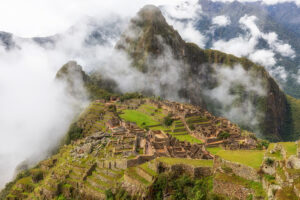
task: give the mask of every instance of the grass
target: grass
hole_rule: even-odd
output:
[[[135,169],[135,167],[130,167],[132,168],[128,168],[127,171],[128,173],[127,174],[131,177],[137,180],[141,183],[145,185],[149,185],[149,182],[145,179],[139,175],[137,173]]]
[[[212,167],[213,165],[213,160],[199,160],[195,159],[179,158],[178,158],[161,157],[156,159],[159,161],[168,164],[172,165],[177,164],[184,164],[191,165],[197,167]]]
[[[242,185],[247,188],[253,189],[255,192],[255,196],[260,197],[265,197],[265,192],[261,183],[245,179],[241,177],[234,175],[230,176],[226,174],[222,173],[218,173],[215,175],[215,179],[224,181],[229,182],[240,185]]]
[[[209,147],[205,149],[207,149],[207,152],[208,150],[211,154],[215,155],[220,151],[224,149],[220,147]]]
[[[296,155],[297,153],[297,144],[294,142],[281,142],[278,144],[281,144],[284,148],[286,150],[287,156],[286,154],[287,158],[292,155]]]
[[[179,133],[175,134],[170,133],[172,136],[176,138],[180,141],[186,141],[191,143],[192,144],[199,144],[203,143],[202,141],[188,134],[186,135],[176,135]]]
[[[155,176],[157,176],[157,173],[153,170],[148,167],[148,163],[143,163],[145,164],[141,164],[139,167],[141,168],[149,174],[154,177]]]
[[[264,151],[254,150],[235,150],[237,151],[229,150],[220,150],[222,151],[218,151],[216,155],[220,156],[221,157],[226,160],[239,163],[253,168],[258,169],[261,165],[263,161],[264,153]]]
[[[133,110],[123,110],[123,113],[125,114],[122,114],[119,116],[127,121],[134,122],[139,126],[141,127],[144,126],[149,126],[159,124],[159,122],[152,119],[150,116],[139,111]]]

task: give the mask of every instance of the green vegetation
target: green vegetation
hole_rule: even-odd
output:
[[[163,120],[163,124],[168,127],[171,126],[174,120],[171,118],[173,116],[170,115],[166,116]]]
[[[225,159],[230,161],[235,162],[258,169],[261,165],[263,161],[264,153],[264,151],[252,150],[220,150],[222,151],[218,151],[217,155]]]
[[[297,146],[296,142],[281,142],[278,144],[281,144],[284,148],[286,151],[286,156],[288,157],[292,155],[296,155],[297,153]]]
[[[217,137],[219,138],[217,139],[222,139],[222,140],[226,139],[230,137],[230,133],[226,132],[221,132]]]
[[[161,158],[157,158],[158,161],[163,162],[167,164],[173,165],[176,164],[184,164],[191,165],[197,167],[201,167],[199,166],[206,167],[212,167],[213,165],[213,160],[199,160],[195,159],[179,158],[159,157]]]
[[[120,96],[120,101],[122,102],[126,100],[135,99],[141,98],[144,96],[141,94],[136,92],[134,93],[126,93]]]
[[[135,110],[123,110],[123,113],[125,114],[122,114],[119,116],[127,121],[134,122],[139,126],[142,127],[148,126],[155,125],[159,124],[159,122],[152,119],[150,116],[143,113],[139,111]]]
[[[136,167],[131,167],[127,169],[127,175],[130,176],[136,180],[137,180],[142,184],[146,185],[146,186],[150,185],[150,182],[149,182],[144,178],[139,175],[136,171]]]
[[[107,200],[133,200],[134,198],[129,195],[123,188],[119,188],[115,191],[117,192],[114,194],[111,189],[105,191],[106,199]]]
[[[150,199],[159,200],[163,199],[166,191],[171,195],[171,199],[178,200],[184,200],[188,199],[195,200],[220,200],[225,199],[212,193],[213,184],[212,177],[207,177],[200,179],[193,179],[189,176],[185,175],[177,175],[172,173],[170,174],[160,174],[150,189],[149,195]]]
[[[208,151],[212,154],[215,155],[220,151],[224,149],[220,147],[208,147],[207,150]]]
[[[200,140],[186,133],[185,135],[179,135],[171,133],[169,133],[180,141],[186,141],[191,143],[192,144],[201,144],[204,143]]]
[[[67,136],[66,143],[69,144],[71,144],[69,143],[73,140],[75,140],[79,139],[83,137],[83,129],[80,127],[75,123],[71,124],[71,125],[67,134]]]
[[[257,149],[259,150],[268,149],[270,142],[266,140],[259,140],[257,145]]]
[[[272,166],[274,164],[274,160],[270,158],[268,158],[264,161],[267,166]]]
[[[276,178],[273,176],[268,174],[264,174],[265,181],[266,179],[269,183],[274,184],[276,183]]]
[[[145,164],[141,164],[139,167],[143,169],[143,170],[149,174],[154,177],[157,176],[157,173],[150,168],[148,167],[148,163],[143,163]]]

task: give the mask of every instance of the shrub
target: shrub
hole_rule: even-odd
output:
[[[67,139],[66,143],[69,144],[72,140],[76,140],[81,138],[83,137],[82,133],[83,131],[84,130],[75,123],[72,123],[70,127],[67,135]]]
[[[117,110],[115,105],[109,105],[108,110],[112,112],[116,112],[116,110]]]
[[[269,145],[269,141],[265,140],[260,140],[257,146],[257,149],[262,150],[263,149],[267,149]]]
[[[268,166],[272,166],[274,164],[274,160],[270,158],[268,158],[265,160],[265,164]]]
[[[44,176],[42,171],[37,171],[32,174],[32,179],[34,183],[38,183],[39,181],[43,180]]]
[[[172,119],[170,114],[163,119],[163,124],[166,126],[171,126],[173,124],[174,120]]]
[[[230,134],[227,132],[222,132],[216,137],[219,139],[223,139],[221,140],[226,139],[230,137]]]
[[[192,131],[195,130],[195,127],[192,123],[189,127],[191,131],[192,129]]]
[[[126,100],[138,98],[142,98],[144,96],[141,94],[136,92],[134,93],[127,93],[123,94],[120,98],[121,103],[122,102]]]
[[[207,177],[200,179],[194,179],[187,175],[177,175],[173,173],[169,174],[163,174],[159,174],[156,180],[151,187],[148,195],[150,199],[159,200],[164,199],[165,193],[171,194],[170,199],[179,200],[184,200],[188,199],[195,200],[219,200],[224,199],[212,193],[213,184],[212,181],[212,177]]]

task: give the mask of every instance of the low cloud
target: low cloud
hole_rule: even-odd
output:
[[[217,16],[212,19],[212,23],[213,25],[222,26],[227,26],[231,24],[230,18],[226,16],[222,15],[218,16]]]
[[[258,134],[259,132],[257,128],[262,117],[263,117],[263,113],[257,110],[257,106],[253,104],[252,98],[258,97],[262,97],[266,95],[266,91],[260,78],[261,77],[253,76],[252,71],[245,71],[242,66],[238,65],[231,67],[227,66],[215,66],[216,72],[212,77],[217,80],[218,86],[210,90],[205,90],[204,94],[214,103],[215,112],[237,123],[243,127],[252,128]]]
[[[183,1],[179,3],[175,4],[166,4],[160,7],[168,23],[174,27],[180,34],[184,40],[195,43],[200,47],[204,48],[206,43],[207,39],[202,33],[197,30],[196,25],[198,19],[201,18],[202,9],[201,6],[198,2],[198,0],[191,0],[187,1]]]

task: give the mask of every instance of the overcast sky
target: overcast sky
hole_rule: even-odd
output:
[[[178,2],[184,2],[184,0],[106,0],[108,1],[100,0],[22,0],[0,0],[0,31],[7,31],[23,37],[46,36],[56,34],[64,31],[74,24],[84,16],[101,17],[109,16],[111,14],[116,14],[129,17],[134,15],[144,4],[153,4],[157,5],[166,4],[178,4]],[[265,3],[270,4],[289,1],[298,3],[300,6],[300,0],[264,0]],[[213,0],[216,1],[227,1],[231,2],[234,0]],[[238,0],[241,1],[255,1],[253,0]],[[187,0],[191,2],[196,0]]]

